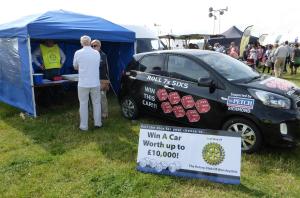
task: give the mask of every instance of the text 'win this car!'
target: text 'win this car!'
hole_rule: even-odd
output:
[[[134,55],[133,59],[127,66],[122,78],[119,98],[123,115],[129,119],[136,119],[140,113],[148,113],[180,122],[193,127],[227,130],[240,133],[242,140],[241,146],[243,151],[249,153],[259,150],[264,143],[280,146],[292,146],[296,144],[296,139],[300,132],[300,89],[294,84],[285,80],[265,75],[261,75],[243,63],[226,55],[217,52],[198,50],[168,50]]]

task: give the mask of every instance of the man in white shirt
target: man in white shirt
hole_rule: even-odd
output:
[[[91,38],[88,36],[81,36],[80,40],[82,47],[82,49],[75,51],[73,63],[74,68],[78,70],[79,77],[78,86],[78,96],[80,104],[80,130],[84,131],[88,131],[88,110],[89,94],[91,97],[93,107],[94,125],[96,128],[100,128],[102,126],[101,115],[101,104],[99,68],[100,62],[100,56],[99,52],[91,47]]]
[[[289,43],[286,41],[286,45],[282,45],[277,48],[274,55],[275,55],[276,58],[275,63],[274,69],[275,73],[275,77],[280,77],[285,63],[286,58],[289,54],[289,49],[285,46]]]

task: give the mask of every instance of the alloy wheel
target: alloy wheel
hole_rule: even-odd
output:
[[[126,118],[133,118],[135,114],[135,106],[133,102],[129,99],[125,99],[123,102],[122,109],[123,113]]]
[[[243,123],[234,123],[228,127],[228,130],[231,131],[238,133],[242,136],[241,137],[242,150],[249,150],[255,145],[256,141],[256,136],[254,130],[249,126]]]

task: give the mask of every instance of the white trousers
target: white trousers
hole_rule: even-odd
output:
[[[282,71],[284,67],[285,59],[284,57],[277,57],[275,63],[274,67],[275,77],[281,77]]]
[[[88,112],[89,96],[91,96],[92,104],[93,108],[94,126],[102,126],[101,115],[101,103],[100,86],[96,87],[88,88],[82,87],[78,87],[78,96],[80,104],[79,112],[80,114],[80,129],[84,130],[88,130]]]

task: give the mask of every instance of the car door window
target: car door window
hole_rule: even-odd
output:
[[[171,77],[176,78],[177,78],[188,81],[197,82],[199,78],[205,78],[209,77],[209,74],[204,68],[194,61],[189,59],[186,57],[178,56],[174,55],[170,55],[168,61],[168,71]]]
[[[164,68],[164,56],[162,55],[147,55],[149,56],[145,56],[140,62],[140,71],[144,72],[151,73],[159,75],[163,75],[163,73],[167,73],[166,72]]]

